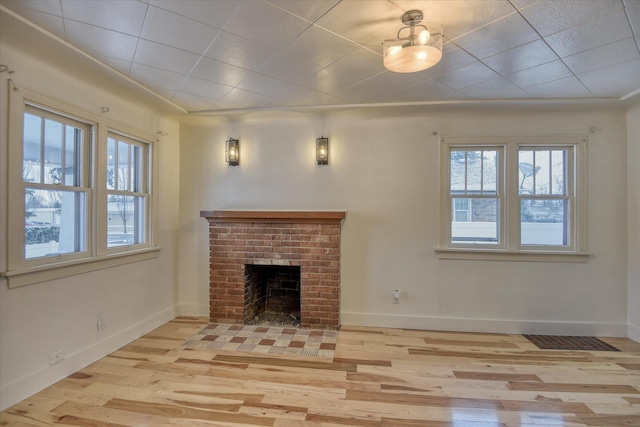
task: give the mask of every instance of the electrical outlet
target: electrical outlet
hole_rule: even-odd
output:
[[[56,364],[60,362],[64,359],[65,355],[65,349],[61,348],[49,354],[49,364],[52,365]]]
[[[395,304],[399,304],[400,302],[400,291],[398,290],[394,290],[392,294],[392,303]]]
[[[104,316],[100,314],[97,317],[97,330],[103,330],[106,326],[106,321]]]

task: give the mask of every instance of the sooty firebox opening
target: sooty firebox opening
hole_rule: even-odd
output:
[[[294,266],[256,265],[246,264],[245,269],[245,283],[244,324],[248,323],[257,317],[266,313],[282,315],[283,314],[300,321],[300,266]]]

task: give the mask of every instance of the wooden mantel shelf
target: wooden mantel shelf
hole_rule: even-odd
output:
[[[242,211],[235,211],[220,210],[216,211],[201,211],[200,216],[207,219],[210,222],[241,222],[264,223],[338,223],[346,217],[346,211]]]

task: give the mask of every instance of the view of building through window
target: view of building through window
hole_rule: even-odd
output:
[[[517,191],[519,199],[520,246],[565,246],[570,244],[569,223],[572,196],[569,171],[572,147],[544,147],[526,148],[520,147],[518,153],[518,186]],[[481,244],[494,245],[500,243],[500,203],[503,203],[503,190],[498,183],[507,178],[502,166],[503,148],[486,147],[482,149],[450,148],[450,165],[449,190],[451,202],[451,243]],[[507,189],[514,189],[513,185],[507,185]]]
[[[499,233],[498,215],[500,202],[497,182],[499,149],[474,150],[460,149],[451,149],[450,156],[450,191],[452,202],[452,209],[451,236],[453,242],[494,244],[498,243]]]

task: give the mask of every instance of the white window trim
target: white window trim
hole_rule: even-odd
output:
[[[133,251],[123,252],[107,255],[75,259],[61,262],[46,264],[14,270],[9,270],[0,274],[7,279],[9,288],[13,288],[71,276],[112,267],[146,260],[156,258],[162,248],[158,246]]]
[[[434,249],[439,259],[454,260],[478,260],[564,262],[586,262],[591,255],[587,251],[587,147],[588,141],[585,135],[543,135],[533,136],[441,137],[439,146],[440,152],[439,199],[440,205],[438,221],[439,231],[439,245]],[[575,184],[576,214],[571,219],[571,229],[573,246],[567,248],[534,246],[520,246],[520,221],[518,220],[520,212],[520,201],[516,189],[518,181],[518,150],[520,146],[527,147],[535,146],[548,147],[574,147],[574,164],[573,177]],[[470,147],[500,147],[504,151],[500,166],[504,172],[499,174],[497,185],[501,186],[502,202],[499,211],[502,219],[499,223],[500,245],[451,244],[451,211],[449,195],[449,171],[450,165],[449,152],[451,146]]]
[[[23,114],[15,121],[19,120],[20,138],[20,144],[16,144],[12,147],[15,151],[16,157],[20,154],[20,169],[22,173],[23,163],[23,156],[22,131],[24,123],[24,113],[28,110],[32,113],[54,120],[65,119],[75,122],[86,132],[85,138],[88,144],[82,147],[83,157],[81,164],[82,185],[78,187],[74,186],[70,187],[64,186],[59,187],[61,191],[71,191],[84,194],[86,202],[84,208],[85,212],[83,227],[78,227],[78,233],[86,237],[84,244],[84,250],[76,252],[63,253],[51,258],[59,262],[65,262],[70,260],[86,258],[91,255],[92,240],[90,219],[93,213],[93,198],[95,193],[91,187],[92,181],[90,167],[92,162],[95,143],[93,135],[96,124],[67,114],[60,114],[49,107],[27,101],[22,103]],[[28,259],[24,258],[25,238],[24,233],[16,233],[16,238],[11,241],[15,244],[11,246],[10,259],[17,266],[27,268],[43,264],[42,258],[34,258]],[[11,188],[16,188],[17,184],[21,186],[22,197],[14,203],[9,203],[13,207],[18,206],[18,210],[24,213],[26,209],[23,189],[29,187],[37,189],[50,190],[54,188],[51,184],[25,182],[21,179],[14,184],[10,176]],[[17,231],[17,227],[12,227],[8,234],[11,239],[11,233]],[[14,170],[12,164],[9,169],[11,174]],[[15,160],[11,156],[10,161]]]
[[[6,271],[0,271],[0,277],[6,277],[9,288],[18,287],[139,261],[156,257],[162,248],[157,244],[158,210],[154,195],[157,188],[157,156],[154,152],[153,136],[98,115],[11,83],[9,94],[8,143],[8,199],[7,231],[8,243],[6,265]],[[91,161],[94,166],[91,170],[91,202],[88,207],[88,231],[89,235],[86,252],[27,260],[24,256],[24,228],[14,225],[24,223],[24,199],[22,179],[23,119],[26,104],[32,104],[40,108],[58,113],[92,125],[93,129]],[[149,179],[149,208],[147,229],[148,237],[146,243],[120,247],[116,249],[107,249],[106,240],[106,174],[107,132],[122,134],[149,144],[149,164],[151,175]]]
[[[147,247],[152,235],[152,224],[156,222],[151,217],[152,213],[150,209],[154,204],[151,202],[152,198],[152,191],[154,187],[153,182],[153,171],[157,169],[153,163],[154,155],[153,144],[134,136],[115,129],[109,128],[106,136],[112,135],[125,138],[131,140],[138,145],[145,145],[144,149],[148,150],[148,156],[143,173],[147,175],[146,186],[146,191],[142,193],[131,192],[127,192],[134,196],[143,195],[146,197],[145,214],[146,212],[144,233],[147,242],[140,244],[125,245],[112,247],[107,247],[107,232],[105,226],[104,235],[104,245],[108,254],[114,254],[127,251],[142,249]],[[107,213],[107,204],[105,200],[105,207],[104,212]],[[106,183],[106,166],[105,169],[105,179],[101,182]],[[109,190],[105,189],[105,195],[109,195]]]

